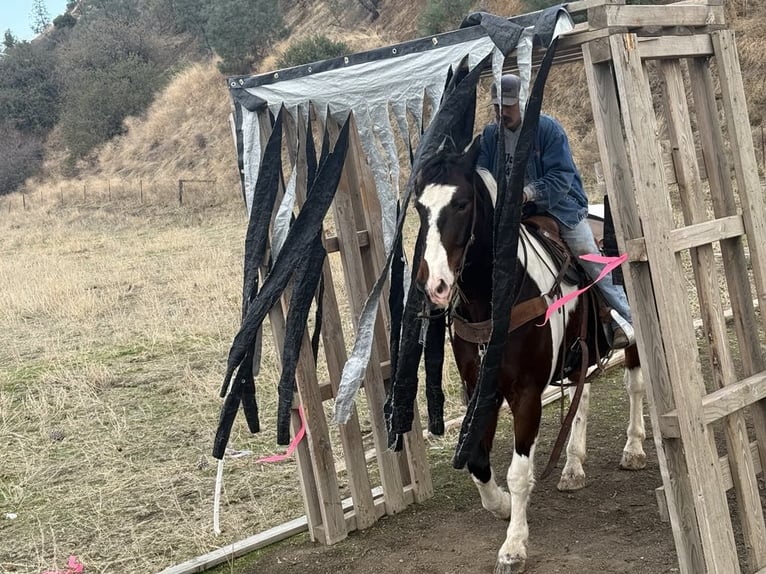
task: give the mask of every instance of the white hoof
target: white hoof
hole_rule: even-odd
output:
[[[517,554],[515,555],[505,555],[498,557],[495,568],[494,574],[518,574],[525,571],[526,561],[526,557]]]
[[[646,456],[644,452],[634,453],[623,451],[620,467],[626,470],[643,470],[646,466]]]
[[[585,487],[586,484],[585,473],[576,473],[569,471],[569,472],[565,469],[557,486],[557,490],[564,492],[571,492],[579,490]]]

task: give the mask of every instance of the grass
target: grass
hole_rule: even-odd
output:
[[[223,535],[212,534],[212,503],[216,464],[210,455],[221,403],[219,395],[229,346],[239,327],[245,216],[237,193],[199,197],[180,208],[171,201],[140,205],[132,197],[83,201],[76,189],[63,196],[45,196],[25,210],[0,211],[0,400],[0,572],[33,573],[63,567],[69,555],[76,555],[90,572],[155,572],[298,517],[304,513],[294,460],[277,465],[255,464],[255,456],[227,460],[221,514]],[[229,446],[260,456],[282,451],[275,441],[277,362],[267,335],[262,373],[257,382],[263,432],[251,436],[241,415],[235,424]],[[450,362],[446,375],[448,417],[458,415],[462,408],[459,380]],[[347,347],[353,342],[351,321],[342,305]],[[363,397],[358,402],[363,433],[370,430]],[[374,463],[370,465],[371,481],[380,483]],[[339,269],[339,257],[331,256],[332,267]],[[319,363],[320,377],[326,377],[326,365]],[[147,197],[158,197],[157,191],[147,187]],[[341,448],[336,448],[336,461],[342,461]],[[332,444],[340,443],[333,429]],[[345,475],[338,480],[345,491]]]
[[[218,539],[211,534],[211,501],[215,470],[209,455],[220,406],[219,391],[229,344],[238,327],[245,219],[235,195],[211,208],[205,205],[125,211],[77,206],[11,212],[0,221],[0,459],[0,517],[13,512],[18,518],[0,520],[0,572],[34,572],[63,565],[70,554],[77,555],[91,572],[155,571],[300,515],[301,505],[291,463],[260,470],[248,460],[227,465],[223,515],[224,534]],[[277,448],[268,430],[253,439],[238,423],[231,445],[266,453]],[[263,404],[265,429],[274,429],[269,404]],[[275,370],[267,368],[259,384],[267,386]]]

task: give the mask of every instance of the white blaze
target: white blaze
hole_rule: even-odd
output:
[[[438,228],[437,223],[441,210],[449,204],[454,194],[457,190],[457,186],[437,184],[428,184],[417,201],[428,210],[428,228],[424,253],[424,259],[428,265],[429,275],[426,285],[426,292],[433,298],[435,288],[442,281],[451,289],[455,279],[453,272],[449,267],[447,253],[442,242],[441,235]]]

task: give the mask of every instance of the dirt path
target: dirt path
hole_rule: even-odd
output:
[[[627,405],[618,370],[612,377],[597,384],[592,393],[592,412],[589,430],[588,486],[577,493],[559,493],[555,487],[558,476],[537,483],[529,507],[530,544],[527,571],[531,573],[605,573],[657,574],[678,571],[670,525],[660,521],[654,491],[661,483],[650,427],[645,445],[649,459],[647,470],[640,472],[619,471],[618,464],[623,444]],[[242,574],[338,574],[342,573],[373,574],[392,572],[414,574],[492,573],[496,554],[504,538],[507,523],[496,519],[482,509],[477,492],[466,472],[451,469],[448,451],[433,460],[432,465],[436,493],[434,498],[399,515],[385,518],[368,530],[351,534],[348,539],[332,547],[313,545],[304,535],[218,570]],[[557,428],[558,408],[547,408],[536,460],[538,471],[544,466]],[[511,457],[506,448],[496,446],[494,465],[503,474]],[[496,445],[510,444],[510,432],[506,424],[501,430]]]

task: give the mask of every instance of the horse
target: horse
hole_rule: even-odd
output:
[[[506,537],[498,552],[495,573],[500,574],[525,571],[529,538],[526,510],[535,479],[533,467],[534,451],[542,413],[541,395],[546,386],[557,379],[568,351],[581,335],[579,323],[593,289],[565,304],[563,311],[544,324],[540,309],[523,312],[524,303],[550,293],[559,282],[558,291],[563,296],[577,289],[578,283],[566,278],[560,282],[558,265],[526,222],[521,222],[515,282],[514,310],[511,316],[511,328],[504,345],[496,383],[500,399],[477,449],[467,459],[468,470],[478,489],[483,507],[497,517],[509,521]],[[425,160],[415,179],[415,205],[425,239],[424,253],[416,272],[417,287],[424,291],[432,306],[450,314],[455,325],[491,325],[493,219],[496,187],[490,173],[475,166],[481,137],[477,137],[465,152],[440,151]],[[643,404],[645,389],[635,344],[625,349],[625,383],[630,400],[630,419],[620,467],[636,471],[645,467]],[[567,444],[565,464],[557,488],[562,491],[577,491],[585,486],[586,431],[590,392],[589,383],[585,381]],[[507,473],[507,492],[498,486],[490,457],[502,400],[508,403],[513,416],[514,452]],[[453,353],[468,397],[474,392],[481,364],[482,340],[455,329],[452,344]],[[567,378],[575,381],[586,365],[575,367]],[[598,360],[589,344],[588,366]],[[589,337],[592,343],[594,330],[604,337],[600,321]],[[520,313],[523,324],[514,326]]]

